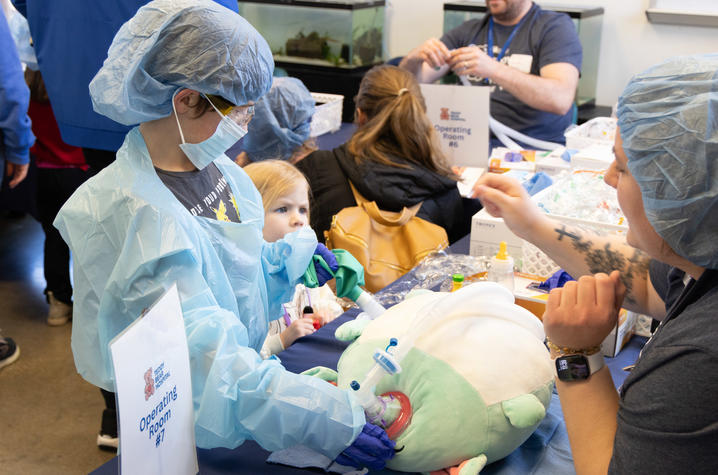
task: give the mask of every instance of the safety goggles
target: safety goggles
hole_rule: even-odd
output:
[[[222,116],[226,117],[242,127],[246,128],[254,115],[255,109],[253,104],[250,104],[238,106],[231,105],[221,108],[216,106],[211,96],[205,96],[210,103]]]

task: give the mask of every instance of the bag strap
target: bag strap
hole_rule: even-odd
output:
[[[399,212],[385,212],[379,209],[375,201],[369,201],[362,196],[356,189],[354,185],[349,180],[349,184],[358,206],[361,206],[373,220],[383,225],[390,226],[403,226],[417,214],[423,202],[421,202],[409,208],[405,207]]]

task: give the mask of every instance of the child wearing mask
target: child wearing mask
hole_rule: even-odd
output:
[[[285,235],[309,224],[309,185],[303,174],[294,166],[284,160],[265,160],[247,165],[243,169],[250,177],[261,194],[265,213],[263,236],[268,243],[282,239]],[[282,304],[282,315],[277,319],[270,322],[269,331],[260,353],[265,358],[283,351],[299,338],[310,334],[323,325],[334,319],[344,311],[328,285],[312,289],[298,283],[292,301]]]

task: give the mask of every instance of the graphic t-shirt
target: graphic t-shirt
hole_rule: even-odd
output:
[[[173,172],[155,168],[160,179],[191,214],[227,222],[241,222],[236,201],[226,180],[214,163],[210,164],[202,170],[183,172]]]
[[[525,73],[539,76],[541,67],[556,63],[568,63],[574,65],[580,72],[582,59],[582,48],[575,28],[569,16],[563,13],[543,10],[534,3],[532,7],[522,20],[513,38],[501,59],[502,63]],[[500,87],[495,86],[491,94],[490,111],[492,117],[510,127],[534,138],[564,143],[563,132],[571,124],[572,111],[559,115],[538,110],[527,105]],[[487,53],[489,14],[482,19],[469,20],[443,35],[441,40],[450,50],[471,45],[476,45]],[[515,26],[502,25],[494,22],[493,57],[497,59]]]

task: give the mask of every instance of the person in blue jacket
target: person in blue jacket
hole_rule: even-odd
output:
[[[4,178],[8,177],[8,187],[13,188],[25,179],[29,166],[29,150],[34,142],[34,136],[31,130],[31,122],[27,114],[30,93],[24,79],[22,68],[5,15],[0,14],[0,45],[4,45],[0,50],[0,140],[0,186],[3,186]],[[21,351],[12,338],[0,336],[0,369],[16,361]]]
[[[74,253],[75,287],[72,346],[78,372],[88,381],[111,392],[114,388],[108,344],[175,282],[179,290],[190,355],[196,443],[200,447],[235,447],[251,438],[270,451],[301,444],[341,463],[380,469],[395,451],[384,430],[366,423],[364,412],[350,391],[336,388],[319,379],[287,372],[276,359],[263,360],[258,354],[268,329],[268,316],[279,315],[279,304],[287,300],[315,254],[324,252],[307,226],[271,244],[261,238],[264,219],[261,197],[248,176],[223,153],[246,133],[254,103],[270,89],[274,65],[268,44],[246,20],[209,0],[155,0],[142,7],[117,33],[104,64],[89,86],[95,110],[120,123],[133,126],[117,154],[117,160],[81,186],[63,207],[54,223]]]
[[[130,128],[93,111],[87,85],[100,68],[113,38],[119,29],[147,0],[116,0],[109,2],[100,2],[93,0],[56,1],[32,0],[12,0],[16,9],[27,18],[37,59],[63,140],[67,144],[81,147],[92,173],[96,173],[115,159],[115,155]],[[214,0],[237,13],[238,2],[229,0]]]
[[[34,136],[31,130],[31,121],[27,114],[30,93],[24,79],[23,70],[5,15],[0,15],[0,44],[4,46],[0,48],[0,137],[2,141],[0,145],[0,186],[7,175],[9,188],[13,188],[23,181],[27,174],[29,166],[29,150],[34,142]]]

